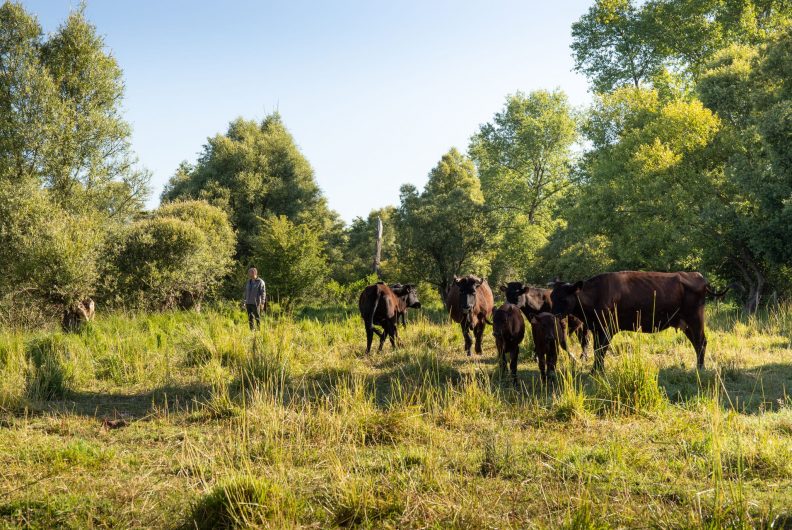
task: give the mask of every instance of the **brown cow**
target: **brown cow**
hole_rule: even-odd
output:
[[[382,351],[386,337],[390,339],[391,344],[394,349],[398,338],[397,319],[400,306],[406,307],[420,308],[420,302],[418,301],[416,289],[403,287],[398,288],[396,292],[383,282],[365,287],[359,298],[359,310],[365,326],[367,338],[366,354],[369,354],[374,333],[378,335],[380,342],[378,351]],[[374,327],[375,325],[384,328],[381,332]]]
[[[721,292],[714,292],[705,278],[699,272],[646,272],[625,271],[597,275],[587,280],[574,283],[556,283],[551,294],[553,312],[558,315],[571,314],[584,321],[593,330],[595,355],[594,371],[604,370],[604,358],[612,336],[622,330],[652,333],[672,327],[682,330],[694,347],[697,355],[697,368],[703,368],[706,345],[704,314],[705,299],[708,294],[717,297],[725,295],[729,288]]]
[[[466,355],[470,356],[470,350],[472,342],[469,331],[473,330],[475,338],[475,350],[478,355],[482,353],[482,342],[483,334],[486,323],[490,323],[489,319],[494,307],[494,300],[492,292],[486,280],[473,275],[469,275],[461,277],[455,276],[453,282],[447,291],[446,305],[452,319],[460,324],[464,338]]]
[[[567,324],[566,319],[554,315],[548,312],[542,312],[531,315],[530,320],[532,328],[532,335],[539,365],[541,381],[546,382],[548,378],[555,379],[556,375],[556,366],[559,347],[567,349],[566,340]]]
[[[525,331],[525,323],[520,309],[515,305],[507,302],[494,311],[492,320],[493,324],[493,335],[495,339],[498,355],[501,373],[506,369],[506,354],[509,353],[510,357],[510,370],[513,379],[516,385],[517,369],[517,364],[519,352],[519,344],[523,340]]]
[[[396,283],[389,286],[399,298],[399,302],[397,318],[397,325],[400,319],[403,328],[406,328],[406,317],[409,308],[420,308],[421,305],[417,298],[417,287],[413,284],[404,284]],[[410,296],[414,296],[414,300],[410,301]]]
[[[84,323],[93,320],[95,313],[95,303],[90,297],[75,303],[64,310],[61,323],[64,331],[78,331]]]
[[[517,305],[528,320],[534,315],[543,312],[552,312],[551,289],[539,288],[525,285],[521,282],[510,282],[500,287],[508,302]],[[587,359],[588,335],[588,331],[584,323],[573,315],[568,315],[565,329],[567,333],[575,334],[581,345],[583,359]],[[576,361],[573,354],[567,350],[570,357]]]

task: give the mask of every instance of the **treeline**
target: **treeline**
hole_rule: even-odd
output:
[[[123,72],[81,10],[74,13],[49,37],[20,4],[5,2],[0,11],[0,319],[30,323],[74,310],[89,297],[106,306],[158,309],[195,307],[208,297],[236,298],[247,267],[254,264],[265,274],[270,295],[283,303],[350,301],[371,277],[377,217],[385,226],[380,274],[387,280],[422,281],[443,292],[453,275],[470,272],[488,276],[492,283],[517,279],[541,284],[557,276],[576,280],[598,272],[623,269],[700,270],[716,283],[739,283],[738,295],[749,310],[792,293],[792,6],[782,1],[662,0],[642,2],[599,0],[572,27],[575,68],[589,77],[595,96],[590,108],[574,109],[561,90],[511,94],[490,121],[473,132],[465,153],[453,148],[439,159],[423,189],[405,184],[394,204],[345,225],[326,202],[310,165],[277,113],[259,122],[237,119],[224,132],[209,139],[195,163],[183,163],[168,183],[158,210],[145,211],[149,176],[137,163],[129,145],[130,129],[121,116]]]

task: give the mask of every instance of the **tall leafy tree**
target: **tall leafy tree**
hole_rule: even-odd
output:
[[[263,225],[261,219],[273,215],[284,216],[294,223],[308,225],[318,233],[327,247],[336,247],[331,244],[341,231],[342,225],[336,213],[331,211],[315,179],[312,166],[300,151],[279,115],[275,112],[259,122],[241,119],[233,121],[225,134],[215,136],[209,139],[196,165],[182,164],[163,192],[162,199],[168,201],[183,198],[200,198],[226,210],[238,235],[237,258],[244,259],[250,256]]]
[[[495,232],[493,220],[487,213],[479,180],[473,162],[456,149],[450,149],[430,173],[428,181],[421,193],[412,185],[402,185],[398,215],[398,237],[400,248],[399,258],[406,277],[422,280],[435,285],[442,295],[456,274],[472,272],[484,274],[488,271],[491,254],[491,240]]]
[[[45,38],[36,20],[17,3],[5,2],[0,7],[0,188],[0,209],[7,212],[0,235],[0,244],[5,250],[0,255],[0,267],[7,272],[2,294],[7,296],[28,295],[27,303],[47,304],[66,309],[95,291],[99,253],[108,230],[141,210],[147,191],[147,173],[137,168],[129,146],[129,128],[120,113],[123,85],[120,69],[80,10],[75,12],[51,35]]]
[[[571,186],[572,147],[577,138],[576,121],[565,94],[560,91],[536,91],[527,95],[519,93],[507,97],[505,107],[495,115],[492,121],[481,126],[479,132],[472,138],[469,150],[478,168],[487,208],[498,222],[501,236],[493,263],[493,274],[500,279],[531,276],[535,273],[536,252],[546,243],[546,237],[555,224],[554,213],[558,201]]]

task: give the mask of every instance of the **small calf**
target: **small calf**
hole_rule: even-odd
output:
[[[519,352],[519,344],[523,340],[525,332],[525,323],[520,309],[516,305],[506,302],[493,313],[493,335],[495,338],[501,371],[505,370],[506,364],[506,353],[508,352],[510,356],[510,368],[512,376],[516,383],[517,369],[517,363]]]
[[[567,351],[566,336],[566,330],[567,322],[565,318],[558,317],[548,312],[541,312],[530,317],[534,346],[539,365],[541,379],[546,382],[548,377],[555,378],[558,352],[559,346]]]

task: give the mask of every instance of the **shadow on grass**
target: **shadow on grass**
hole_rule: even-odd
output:
[[[165,385],[152,390],[137,393],[74,391],[70,391],[63,399],[32,403],[34,410],[42,412],[50,412],[75,414],[87,417],[103,418],[108,417],[131,417],[139,419],[156,412],[167,410],[173,412],[182,410],[197,400],[206,399],[210,394],[210,386],[194,383],[182,386],[176,385]]]
[[[720,396],[722,407],[744,414],[755,414],[767,411],[773,411],[790,404],[790,389],[792,389],[792,365],[781,363],[771,363],[750,368],[722,368],[720,379],[714,370],[698,371],[677,366],[662,368],[659,372],[659,386],[664,389],[671,402],[680,404],[697,400],[702,397],[712,397],[714,385],[720,385]]]

